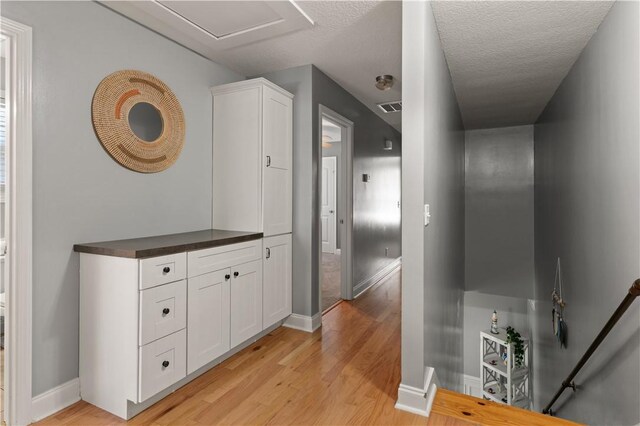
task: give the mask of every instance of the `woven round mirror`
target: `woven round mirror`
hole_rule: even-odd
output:
[[[110,74],[99,84],[94,95],[92,105],[92,120],[95,131],[101,143],[109,154],[120,164],[132,170],[145,173],[155,173],[166,169],[176,162],[184,144],[185,127],[183,111],[176,97],[166,84],[151,74],[134,70],[122,70]]]

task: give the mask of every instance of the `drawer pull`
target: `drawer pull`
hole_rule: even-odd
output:
[[[234,277],[238,277],[239,276],[239,272],[235,271],[237,272],[234,272],[233,276],[234,274]]]
[[[271,257],[271,253],[270,248],[266,248],[266,259],[269,259]]]
[[[230,274],[226,274],[225,276],[225,280],[229,280],[231,277],[231,275]]]
[[[163,272],[164,274],[168,274],[171,270],[171,268],[167,266],[163,268]]]
[[[164,308],[162,312],[163,316],[165,316],[169,314],[170,313],[170,309],[168,308]]]
[[[170,364],[170,362],[166,360],[162,362],[162,364],[163,368],[167,368]]]

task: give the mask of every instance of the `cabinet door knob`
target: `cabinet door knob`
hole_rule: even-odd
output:
[[[167,266],[163,268],[163,272],[164,274],[168,274],[171,270],[171,268]]]
[[[233,276],[234,274],[234,277],[238,277],[239,276],[239,272],[235,271],[237,272],[234,272]]]
[[[225,280],[229,280],[231,277],[231,275],[230,274],[226,274],[225,276]]]
[[[162,362],[162,364],[163,368],[167,368],[170,364],[170,362],[166,360]]]
[[[170,309],[168,308],[164,308],[162,311],[163,316],[165,316],[169,314],[170,313]]]

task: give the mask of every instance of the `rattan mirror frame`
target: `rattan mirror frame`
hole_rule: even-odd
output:
[[[95,91],[92,103],[92,119],[95,132],[102,145],[115,161],[128,169],[143,173],[155,173],[165,170],[176,162],[183,148],[185,135],[184,114],[178,99],[165,83],[156,77],[146,72],[134,70],[121,70],[110,74],[102,80]],[[130,127],[128,118],[130,109],[139,102],[145,102],[154,106],[162,116],[163,128],[161,135],[154,141],[148,142],[137,137]]]

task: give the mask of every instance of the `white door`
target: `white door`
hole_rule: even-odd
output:
[[[222,355],[230,349],[230,292],[231,270],[227,268],[188,279],[188,329],[187,374],[191,373]]]
[[[266,86],[263,89],[263,119],[262,123],[263,131],[264,162],[263,185],[263,206],[264,210],[263,223],[264,236],[278,235],[291,232],[292,226],[292,99]]]
[[[322,157],[321,188],[321,228],[322,251],[328,253],[335,253],[336,249],[336,160],[336,156],[331,157]]]
[[[264,277],[263,282],[263,330],[292,314],[292,258],[291,245],[292,243],[291,234],[287,234],[264,239],[265,254],[263,264]]]
[[[262,331],[262,298],[263,292],[262,269],[262,259],[255,261],[232,267],[231,287],[230,338],[232,348],[257,334]]]

